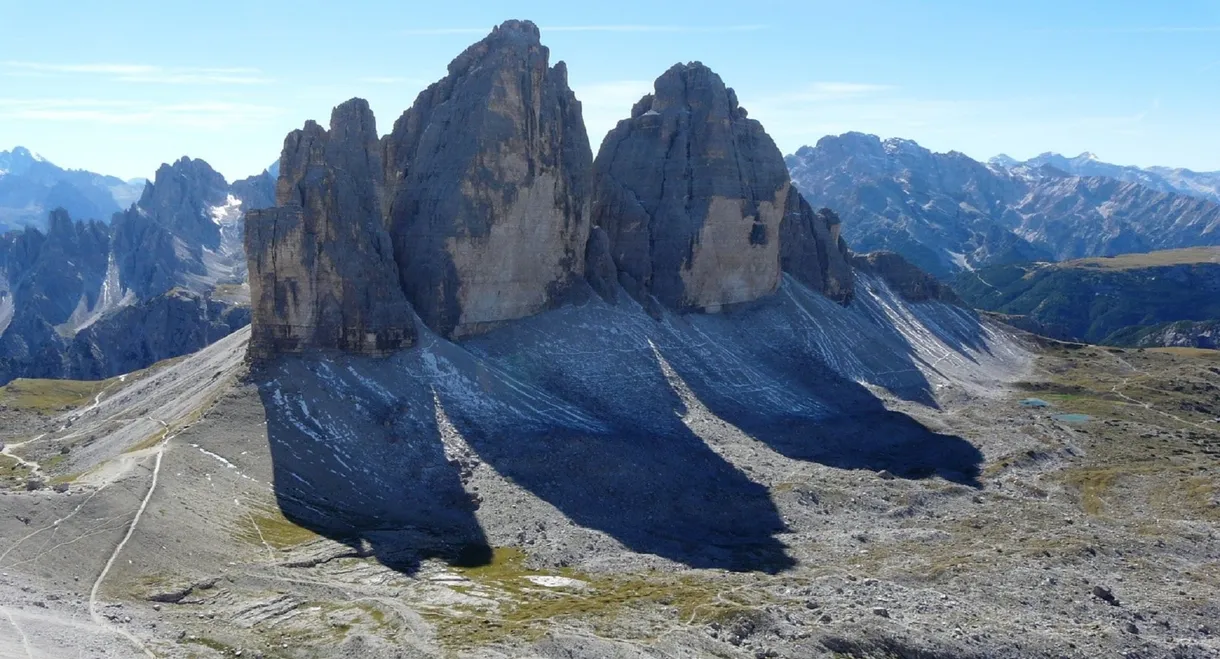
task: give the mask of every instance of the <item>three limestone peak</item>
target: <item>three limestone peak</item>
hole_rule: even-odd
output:
[[[423,91],[385,137],[379,138],[369,104],[356,98],[334,109],[328,131],[312,121],[286,138],[275,208],[248,213],[246,242],[253,308],[252,356],[330,349],[382,355],[414,344],[417,318],[430,330],[450,338],[464,337],[598,293],[613,301],[619,284],[646,306],[660,305],[679,312],[714,311],[774,293],[784,269],[807,285],[843,302],[851,298],[851,271],[833,212],[814,213],[791,185],[781,152],[716,74],[700,63],[673,66],[606,138],[594,162],[581,112],[562,61],[552,66],[535,24],[509,20],[454,59],[446,77]]]

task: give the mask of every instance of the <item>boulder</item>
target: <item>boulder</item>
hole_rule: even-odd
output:
[[[734,94],[711,69],[697,62],[673,67],[655,81],[655,94],[646,95],[607,136],[593,166],[594,188],[593,222],[607,230],[613,259],[636,297],[651,295],[665,306],[678,311],[717,311],[726,305],[752,301],[776,291],[780,276],[780,227],[789,197],[789,176],[781,153],[757,121],[749,119]]]

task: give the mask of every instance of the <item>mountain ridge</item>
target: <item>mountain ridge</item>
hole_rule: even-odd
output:
[[[203,161],[184,158],[159,168],[156,179],[144,185],[139,200],[112,217],[110,222],[74,220],[63,208],[50,212],[46,231],[33,227],[0,235],[0,383],[19,377],[106,378],[198,349],[248,323],[249,312],[240,294],[214,296],[218,286],[241,289],[245,276],[245,256],[241,249],[242,203],[265,203],[274,184],[265,174],[230,185]]]
[[[982,310],[1003,314],[1012,325],[1056,339],[1129,347],[1169,346],[1207,348],[1218,348],[1216,329],[1220,319],[1220,247],[1175,250],[1058,262],[991,266],[957,276],[952,287],[970,305]]]
[[[892,138],[885,140],[860,132],[822,138],[815,146],[805,146],[786,158],[793,180],[813,204],[842,209],[844,238],[854,250],[866,252],[885,248],[902,254],[916,265],[944,279],[964,270],[993,264],[1112,255],[1125,252],[1220,244],[1220,204],[1205,199],[1100,176],[1075,176],[1044,162],[1035,167],[980,163],[959,152],[935,153],[910,140]]]
[[[1185,168],[1158,166],[1144,167],[1117,165],[1100,160],[1095,154],[1088,152],[1070,158],[1054,152],[1045,152],[1024,161],[1019,161],[1002,154],[988,160],[988,164],[1010,170],[1035,170],[1046,165],[1077,176],[1100,176],[1130,183],[1137,183],[1162,192],[1173,192],[1201,198],[1220,203],[1220,171],[1196,171]]]
[[[333,108],[329,130],[312,121],[285,138],[275,207],[250,213],[246,238],[253,307],[251,355],[258,360],[321,349],[380,355],[412,346],[418,333],[414,318],[447,339],[478,335],[497,326],[599,295],[613,300],[620,289],[658,315],[660,309],[715,312],[775,294],[785,261],[806,285],[845,301],[851,298],[850,264],[832,212],[816,214],[791,187],[781,152],[718,76],[698,61],[671,67],[607,137],[594,160],[578,102],[568,85],[566,64],[551,62],[534,23],[508,20],[452,61],[447,76],[423,91],[380,139],[368,102],[355,98]],[[786,216],[792,229],[780,230]]]

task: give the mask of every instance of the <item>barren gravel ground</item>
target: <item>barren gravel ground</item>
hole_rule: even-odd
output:
[[[248,329],[186,359],[149,369],[82,396],[0,394],[0,475],[10,475],[0,501],[0,657],[220,657],[502,657],[1220,657],[1220,482],[1220,357],[1207,352],[1126,352],[1034,342],[948,306],[901,303],[881,283],[865,280],[863,299],[846,311],[788,284],[775,301],[721,316],[651,319],[630,305],[569,307],[459,345],[426,336],[422,346],[385,360],[326,357],[282,361],[250,371],[242,362]],[[1042,398],[1051,408],[1024,407],[1026,397]],[[32,475],[43,487],[25,491]]]

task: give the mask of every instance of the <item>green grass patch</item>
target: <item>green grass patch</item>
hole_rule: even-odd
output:
[[[283,549],[295,546],[318,538],[317,534],[288,520],[277,507],[258,505],[253,506],[244,524],[239,521],[236,537],[243,542],[260,546],[265,543],[276,549]]]
[[[1100,468],[1096,469],[1078,469],[1068,471],[1065,475],[1065,482],[1075,488],[1079,493],[1083,510],[1091,516],[1100,516],[1105,507],[1105,498],[1123,472],[1122,468]]]
[[[1102,270],[1123,270],[1152,267],[1202,263],[1220,263],[1220,247],[1195,247],[1181,249],[1165,250],[1143,253],[1124,254],[1112,257],[1100,257],[1072,260],[1059,263],[1051,267],[1063,269],[1080,268]]]
[[[91,381],[39,379],[22,379],[14,380],[0,389],[0,404],[17,410],[50,413],[91,403],[96,395],[118,380]]]
[[[686,624],[720,621],[751,612],[748,591],[729,594],[727,584],[717,584],[696,576],[653,573],[626,575],[592,575],[569,569],[535,570],[526,567],[526,554],[517,548],[495,548],[489,564],[453,570],[474,582],[470,587],[455,587],[460,592],[490,594],[499,602],[494,613],[480,606],[458,607],[454,610],[434,611],[425,614],[437,627],[439,640],[444,646],[455,649],[477,647],[515,640],[532,641],[543,635],[556,619],[578,619],[596,629],[625,614],[645,613]],[[548,588],[532,584],[527,577],[537,575],[563,576],[585,582],[584,588]]]
[[[5,455],[0,455],[0,488],[7,489],[24,489],[27,479],[31,472],[29,468],[12,457]]]
[[[237,649],[232,646],[210,637],[187,635],[181,642],[185,644],[191,644],[203,646],[227,656],[233,656]]]
[[[127,448],[124,453],[132,453],[151,448],[155,446],[165,439],[169,432],[169,428],[163,428],[145,439]]]
[[[1188,347],[1159,347],[1157,348],[1148,348],[1147,351],[1152,353],[1167,354],[1182,357],[1220,360],[1220,350]]]

